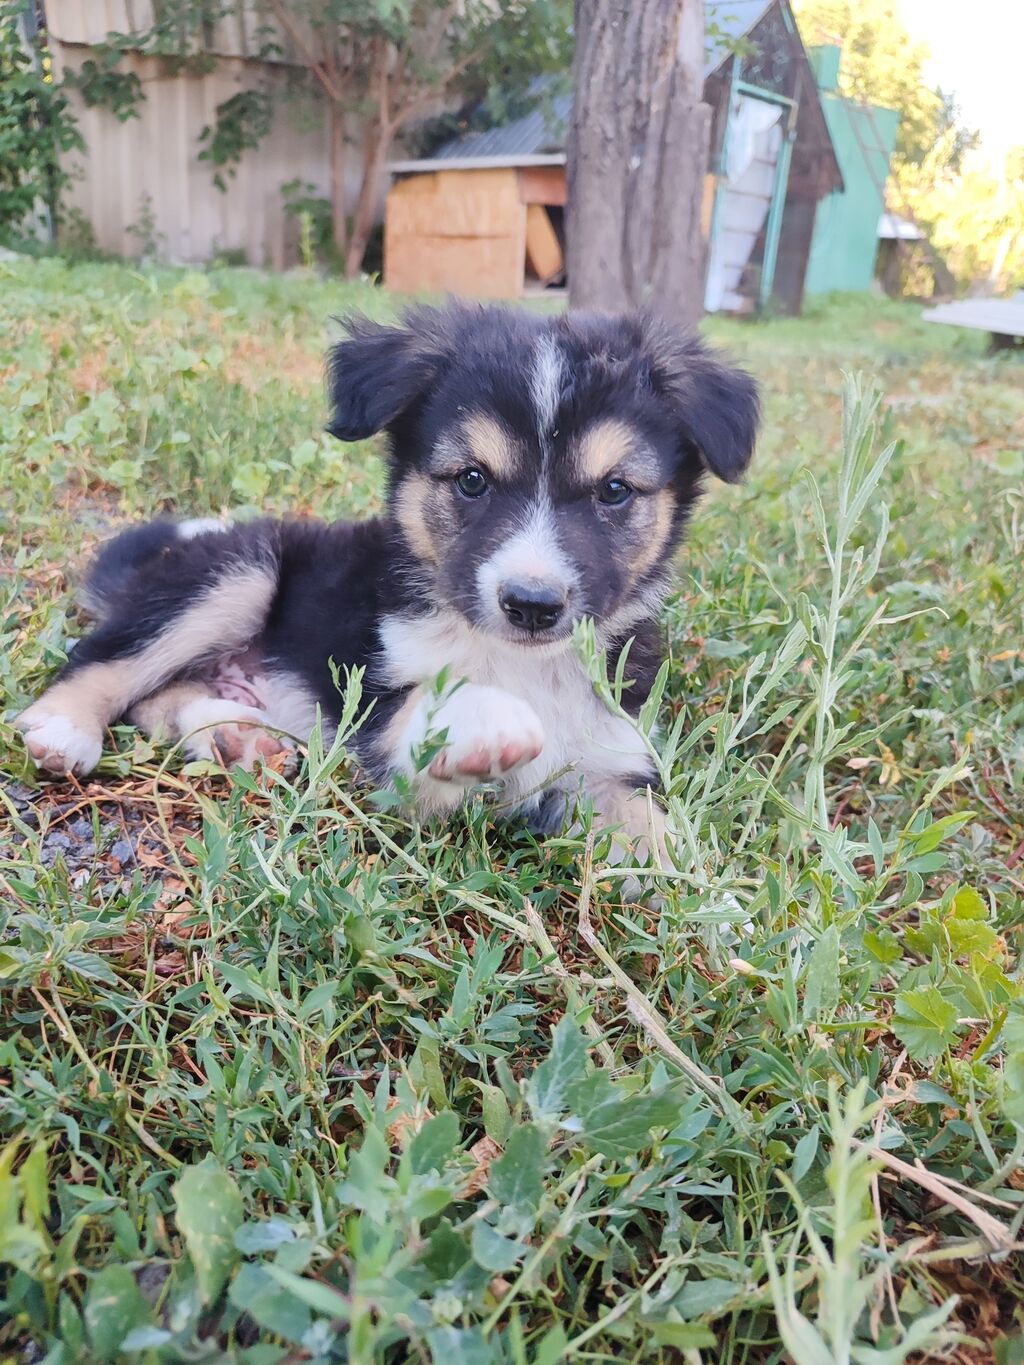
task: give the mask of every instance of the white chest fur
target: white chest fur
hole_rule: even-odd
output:
[[[650,772],[650,763],[641,738],[632,722],[612,714],[594,692],[582,664],[571,647],[515,647],[480,633],[455,614],[438,612],[424,617],[388,616],[381,625],[385,671],[392,686],[430,685],[444,669],[451,682],[462,680],[502,690],[530,704],[543,726],[544,746],[539,756],[503,779],[505,794],[513,803],[551,784],[567,790],[607,778],[634,777]]]

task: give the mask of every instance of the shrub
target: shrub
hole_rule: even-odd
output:
[[[68,178],[60,164],[60,153],[82,145],[64,93],[53,81],[48,61],[39,48],[33,48],[27,34],[27,5],[20,0],[8,4],[0,0],[0,239],[17,238],[30,215],[42,203],[55,216],[58,191]]]

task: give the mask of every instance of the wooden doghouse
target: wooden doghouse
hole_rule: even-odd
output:
[[[518,298],[531,280],[541,286],[558,281],[565,270],[559,222],[566,199],[564,156],[528,156],[523,158],[397,162],[389,167],[396,178],[387,198],[385,217],[385,283],[398,292],[453,292],[465,295],[495,298]]]

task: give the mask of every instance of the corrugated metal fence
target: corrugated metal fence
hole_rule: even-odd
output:
[[[266,18],[261,4],[246,2],[204,36],[203,50],[215,55],[214,69],[205,75],[170,74],[159,58],[128,52],[118,68],[136,73],[146,94],[137,117],[121,122],[103,108],[87,108],[77,93],[73,98],[87,152],[71,157],[75,179],[65,195],[65,207],[79,211],[91,226],[100,249],[131,257],[149,245],[164,260],[197,264],[224,252],[242,253],[249,264],[281,268],[296,259],[298,228],[285,213],[281,187],[296,178],[311,184],[318,195],[329,192],[329,139],[325,106],[319,101],[276,100],[273,128],[256,150],[245,153],[225,192],[213,185],[211,165],[198,160],[200,133],[216,119],[216,107],[240,91],[260,88],[274,95],[288,82],[291,45],[277,34],[281,56],[269,62],[255,59],[267,37]],[[109,32],[140,32],[153,20],[148,0],[52,0],[47,7],[50,46],[58,79],[65,69],[77,69],[92,56],[89,45],[103,42]]]

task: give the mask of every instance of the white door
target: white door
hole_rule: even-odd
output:
[[[737,292],[743,272],[768,215],[783,136],[783,107],[740,93],[734,100],[728,132],[724,181],[719,186],[715,220],[715,238],[711,245],[704,306],[708,312],[740,310],[747,302]]]

